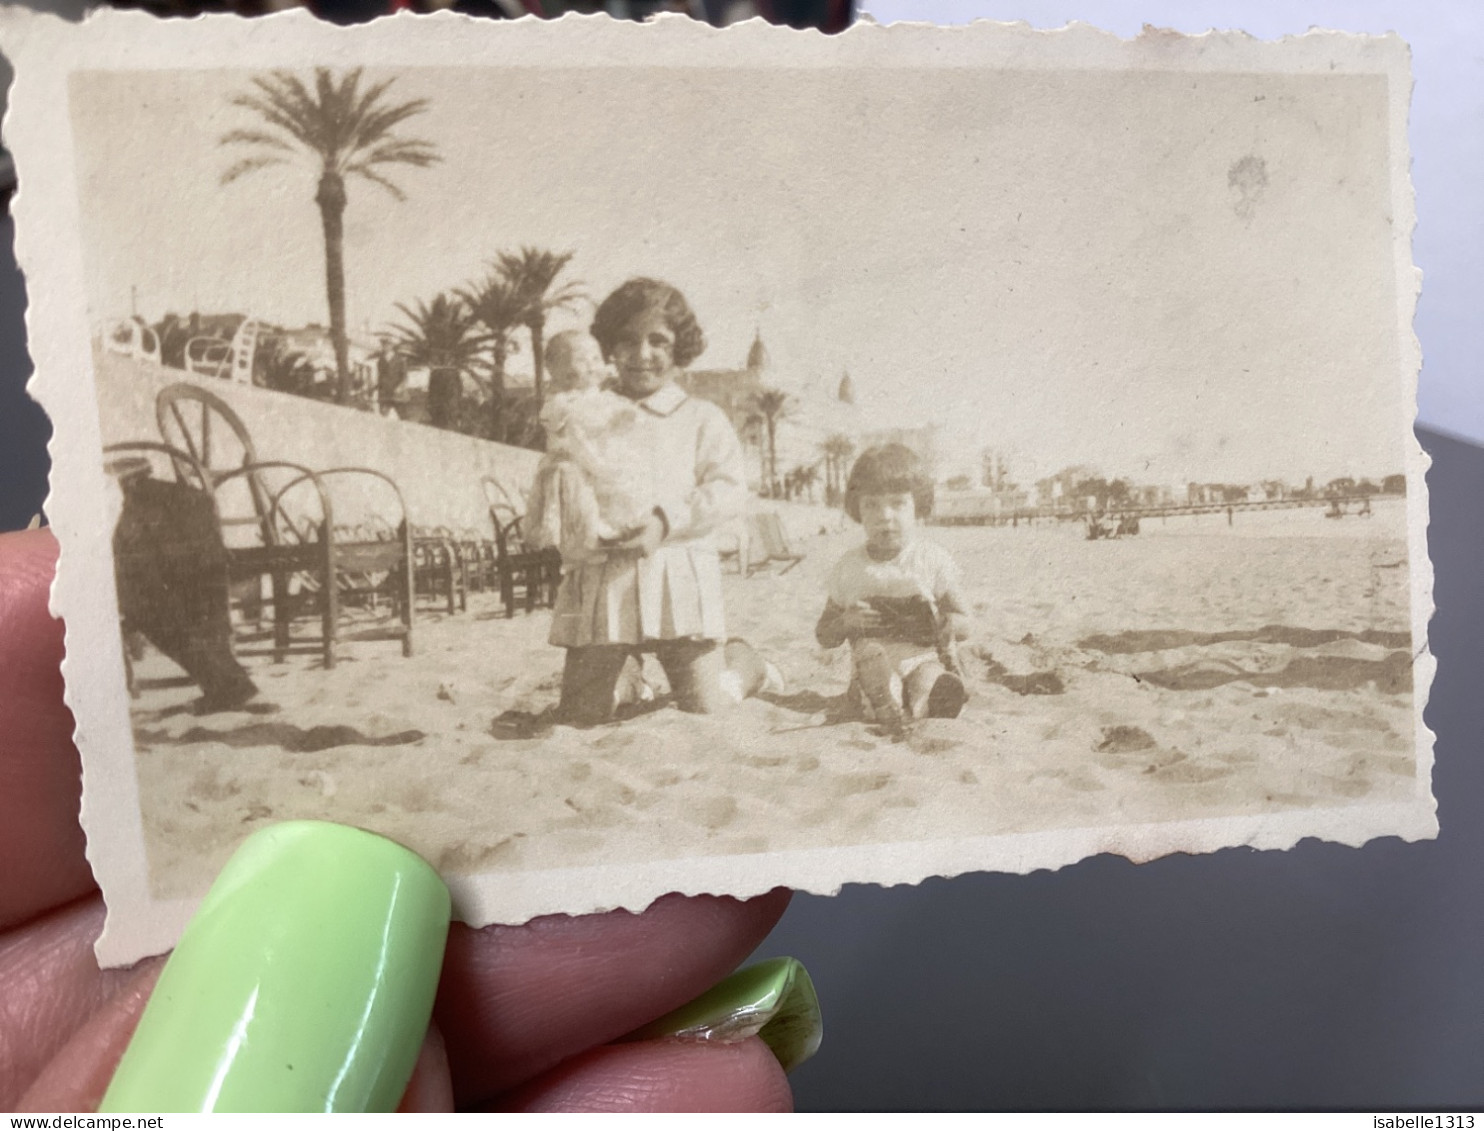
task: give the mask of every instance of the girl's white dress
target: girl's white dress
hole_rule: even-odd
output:
[[[717,405],[690,396],[670,382],[638,403],[634,435],[646,458],[644,472],[669,530],[664,543],[648,558],[631,551],[599,551],[567,568],[559,591],[549,641],[565,648],[620,644],[632,646],[682,638],[726,640],[719,559],[711,534],[745,510],[747,493],[741,445],[727,417]]]

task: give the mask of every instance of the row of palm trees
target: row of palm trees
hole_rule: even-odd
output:
[[[821,460],[811,464],[798,464],[779,479],[765,480],[764,495],[791,501],[805,496],[811,503],[815,501],[815,488],[819,483],[823,467],[825,503],[829,506],[842,506],[850,461],[856,450],[855,442],[842,432],[828,436],[819,446]],[[771,452],[769,457],[776,465],[776,454]]]
[[[834,506],[842,503],[850,459],[855,450],[855,442],[842,432],[829,435],[820,445],[821,460],[810,464],[798,464],[784,474],[779,474],[777,437],[779,425],[794,413],[794,399],[784,391],[773,387],[763,387],[752,394],[747,403],[748,411],[742,422],[743,435],[758,444],[762,453],[761,490],[765,497],[791,500],[805,494],[812,502],[823,465],[826,503]]]
[[[309,82],[286,70],[252,77],[248,89],[230,96],[229,103],[254,115],[258,124],[226,130],[218,142],[238,156],[219,177],[223,187],[267,168],[308,163],[317,175],[314,197],[324,235],[326,293],[336,372],[336,401],[349,404],[354,393],[346,319],[344,220],[349,182],[357,179],[380,187],[399,202],[407,197],[391,176],[397,169],[426,168],[443,160],[432,141],[404,134],[403,124],[430,109],[426,98],[392,99],[393,78],[366,84],[360,68],[338,73],[321,66]],[[529,332],[537,408],[544,395],[544,328],[549,314],[582,298],[578,284],[558,281],[573,255],[526,246],[517,251],[499,253],[483,280],[410,307],[398,304],[407,321],[391,331],[410,364],[427,366],[431,373],[430,410],[444,427],[462,422],[459,389],[466,374],[486,388],[487,415],[481,433],[503,441],[511,434],[504,386],[506,361],[518,347],[512,335],[520,327]]]
[[[318,66],[309,81],[282,69],[252,77],[248,89],[229,96],[229,105],[252,113],[256,124],[227,130],[218,143],[237,156],[219,177],[223,187],[270,168],[308,164],[316,176],[314,198],[324,236],[326,291],[338,403],[349,404],[354,394],[346,319],[344,216],[352,180],[378,186],[399,203],[407,197],[392,177],[399,170],[431,167],[443,159],[432,141],[402,132],[406,122],[429,111],[427,98],[393,99],[394,77],[366,84],[361,67],[341,72]],[[561,278],[574,253],[524,247],[497,254],[481,280],[410,305],[397,304],[405,321],[392,328],[392,337],[409,364],[428,368],[430,422],[510,442],[539,443],[535,419],[544,396],[544,341],[547,316],[585,298],[580,284]],[[789,397],[779,389],[762,389],[754,397],[753,416],[767,438],[765,483],[770,492],[788,491],[777,468],[777,426],[789,414]],[[533,395],[514,413],[505,386],[506,364],[519,347],[516,331],[525,330],[532,351]],[[837,434],[823,444],[827,500],[842,498],[847,464],[854,447],[848,437]],[[468,418],[462,392],[466,375],[484,391],[484,421]],[[281,357],[286,382],[304,379],[302,358]],[[818,472],[797,467],[787,478],[811,492]]]
[[[390,328],[391,339],[408,364],[429,370],[428,414],[431,425],[471,432],[497,441],[531,445],[539,442],[534,420],[545,397],[544,329],[550,315],[586,299],[581,283],[561,278],[574,254],[528,246],[499,253],[489,264],[484,278],[437,294],[432,300],[396,304],[404,320]],[[524,330],[532,353],[533,396],[513,406],[506,390],[506,365],[521,346],[516,332]],[[470,378],[483,392],[484,419],[468,415],[463,397],[464,378]]]

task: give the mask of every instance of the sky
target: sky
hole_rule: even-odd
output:
[[[1484,444],[1484,384],[1478,364],[1484,353],[1484,319],[1480,313],[1480,295],[1484,293],[1484,214],[1480,191],[1484,174],[1484,5],[1476,0],[1192,0],[914,0],[857,0],[857,11],[884,23],[905,19],[963,24],[977,18],[1027,22],[1037,28],[1058,28],[1075,19],[1126,37],[1137,35],[1145,23],[1196,34],[1211,28],[1240,28],[1261,39],[1274,39],[1319,27],[1374,34],[1399,33],[1410,49],[1414,79],[1408,129],[1418,220],[1413,242],[1415,259],[1424,276],[1415,322],[1424,357],[1418,392],[1418,421],[1431,427]]]
[[[596,300],[632,274],[654,275],[678,285],[694,307],[710,342],[697,367],[739,367],[756,329],[765,337],[780,386],[817,387],[849,369],[870,424],[939,423],[950,458],[989,446],[1005,453],[1021,481],[1079,462],[1150,484],[1385,474],[1401,470],[1406,417],[1399,367],[1384,115],[1385,81],[1370,76],[1118,75],[1087,71],[776,71],[535,68],[398,70],[392,93],[430,103],[404,130],[433,142],[445,158],[436,168],[394,173],[409,198],[400,204],[374,185],[352,182],[345,241],[350,325],[378,330],[397,318],[396,306],[472,280],[497,251],[529,244],[575,253],[570,270]],[[71,93],[93,323],[138,311],[151,320],[170,310],[241,311],[281,325],[326,320],[322,240],[310,164],[264,170],[223,188],[217,181],[231,159],[215,139],[252,119],[227,101],[251,73],[184,71],[77,75]],[[590,305],[552,320],[551,331],[589,320]]]

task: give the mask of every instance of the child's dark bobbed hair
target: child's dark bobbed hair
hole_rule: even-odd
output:
[[[924,520],[931,515],[934,501],[934,482],[925,472],[921,458],[910,448],[900,443],[890,443],[869,448],[858,457],[849,475],[845,489],[844,506],[846,513],[857,522],[861,521],[860,500],[863,495],[910,493],[913,497],[917,517]]]
[[[674,360],[678,367],[686,367],[704,351],[706,344],[704,334],[686,300],[679,290],[669,284],[653,279],[640,277],[627,280],[608,296],[597,309],[590,331],[599,344],[605,359],[612,360],[613,349],[621,332],[638,317],[659,311],[675,337]]]

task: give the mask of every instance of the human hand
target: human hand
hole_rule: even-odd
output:
[[[432,1022],[403,1101],[403,1109],[631,1110],[774,1109],[790,1107],[790,1092],[779,1063],[757,1037],[729,1044],[656,1040],[610,1043],[702,992],[723,977],[764,937],[788,903],[782,891],[748,901],[667,896],[639,915],[622,912],[576,918],[552,915],[522,926],[475,929],[451,925]],[[0,894],[0,1109],[90,1111],[99,1103],[163,964],[152,958],[129,970],[99,970],[91,948],[103,921],[103,906],[89,869],[77,820],[79,760],[70,740],[73,721],[62,700],[62,629],[47,612],[47,592],[57,554],[50,532],[0,535],[0,775],[0,854],[7,877]]]
[[[667,532],[665,523],[658,513],[651,513],[642,524],[625,533],[621,538],[608,544],[612,549],[633,551],[644,557],[651,556],[663,542]]]
[[[865,601],[860,601],[842,610],[840,617],[840,625],[847,638],[880,634],[884,630],[885,620],[880,611]]]

